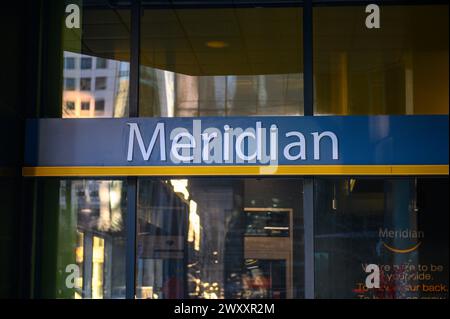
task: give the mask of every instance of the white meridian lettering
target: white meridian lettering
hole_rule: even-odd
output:
[[[280,145],[278,125],[273,124],[269,127],[263,127],[262,122],[257,121],[254,127],[243,128],[239,127],[232,127],[227,124],[222,127],[209,127],[202,129],[202,120],[193,120],[192,132],[185,127],[176,127],[167,133],[165,123],[158,122],[150,136],[136,123],[127,123],[129,131],[127,150],[127,161],[140,160],[166,161],[168,156],[166,148],[169,147],[170,154],[169,160],[175,164],[180,163],[230,164],[253,163],[273,165],[279,165],[279,151],[286,161],[302,161],[307,160],[320,161],[326,154],[327,160],[339,160],[339,143],[337,135],[331,131],[315,132],[310,132],[311,139],[309,143],[303,132],[295,131],[289,131],[284,134],[284,138],[282,142],[286,145]],[[135,155],[135,145],[137,141],[139,151]],[[166,145],[166,139],[170,140],[172,144]]]

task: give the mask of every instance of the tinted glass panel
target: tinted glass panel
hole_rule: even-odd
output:
[[[367,28],[365,6],[345,7],[316,7],[313,14],[314,24],[314,58],[315,114],[448,114],[449,98],[449,67],[448,62],[449,34],[448,5],[390,6],[381,6],[380,17],[380,28]]]
[[[420,298],[428,299],[441,298],[448,298],[449,269],[448,222],[448,179],[361,179],[317,179],[315,186],[315,280],[316,298],[366,298],[395,299]],[[377,268],[365,268],[371,264]],[[378,282],[378,287],[372,285]]]
[[[129,74],[119,72],[129,68],[130,50],[130,12],[129,1],[86,0],[75,2],[80,9],[80,23],[78,27],[74,24],[75,19],[73,14],[66,13],[66,6],[75,3],[71,1],[55,1],[45,1],[44,8],[45,15],[43,19],[46,25],[42,35],[47,38],[44,42],[43,55],[43,74],[46,85],[43,89],[43,106],[41,117],[62,117],[66,118],[95,117],[123,117],[128,115]],[[94,112],[83,112],[80,102],[88,100],[93,104],[96,99],[105,99],[105,111],[100,115]],[[97,89],[94,85],[95,77],[105,77],[107,82],[112,84],[106,89],[102,88]],[[70,78],[81,86],[75,87],[66,81],[66,85],[62,86],[62,78]],[[72,101],[76,104],[74,109],[67,109],[65,101]]]
[[[181,116],[210,116],[287,115],[303,115],[302,36],[302,9],[298,7],[261,7],[232,8],[223,3],[224,8],[207,8],[207,5],[193,9],[175,5],[164,9],[156,9],[147,3],[143,5],[141,40],[141,68],[140,115],[172,117]]]
[[[38,267],[37,298],[93,298],[97,299],[108,298],[125,298],[126,214],[126,184],[120,180],[40,180],[39,185],[39,190],[44,207],[38,210],[38,215],[41,222],[37,240]]]
[[[137,267],[137,297],[155,299],[168,298],[200,298],[204,299],[231,298],[304,298],[302,181],[298,179],[204,178],[177,179],[140,178],[138,185],[138,232]]]

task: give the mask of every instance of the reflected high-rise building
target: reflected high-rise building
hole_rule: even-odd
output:
[[[128,111],[129,77],[129,63],[100,57],[64,51],[64,68],[62,114],[63,118],[101,118],[122,117],[127,115]]]
[[[146,66],[141,66],[141,95],[146,104],[140,104],[140,115],[145,116],[180,117],[211,116],[231,116],[270,115],[281,114],[293,116],[301,115],[302,111],[299,106],[303,104],[302,97],[299,93],[303,88],[303,73],[270,74],[260,75],[199,75],[185,74],[162,70]]]

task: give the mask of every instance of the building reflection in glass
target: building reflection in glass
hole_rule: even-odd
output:
[[[303,89],[302,8],[291,4],[276,6],[266,3],[253,7],[214,8],[207,5],[201,8],[192,9],[176,5],[166,8],[155,7],[153,2],[144,2],[142,6],[140,60],[140,116],[184,117],[201,116],[299,115],[303,115]]]
[[[126,194],[122,181],[90,180],[60,180],[60,226],[58,230],[58,264],[64,271],[60,273],[67,277],[66,267],[73,264],[77,266],[77,272],[73,273],[79,275],[74,279],[75,287],[68,286],[66,277],[61,283],[57,290],[60,297],[81,299],[86,298],[100,299],[105,298],[125,298],[125,228]]]
[[[103,58],[98,56],[94,56],[64,51],[64,68],[62,112],[62,117],[67,118],[82,118],[103,117],[107,118],[116,117],[124,117],[128,115],[129,72],[129,62]]]
[[[58,75],[47,85],[58,85],[59,98],[61,102],[61,118],[128,117],[129,74],[130,64],[130,2],[123,2],[99,0],[84,0],[78,4],[80,11],[80,28],[71,28],[63,27],[61,31],[61,45],[53,47],[49,50],[55,60],[49,61],[50,72],[58,71]],[[52,6],[55,15],[65,15],[64,7],[55,2]],[[63,21],[64,17],[54,16],[55,21]],[[60,28],[64,25],[60,24],[53,27]]]
[[[233,298],[303,298],[303,240],[302,183],[299,179],[264,180],[235,178],[198,178],[171,180],[152,178],[141,178],[138,184],[138,219],[137,298],[195,298],[210,299]],[[266,195],[270,188],[270,196]]]
[[[303,115],[302,98],[303,82],[301,73],[237,76],[233,75],[219,76],[194,76],[175,73],[168,71],[141,66],[141,82],[142,98],[145,103],[141,105],[141,116],[179,117],[200,116],[214,116],[287,115]]]

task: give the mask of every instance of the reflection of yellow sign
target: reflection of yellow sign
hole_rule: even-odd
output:
[[[421,242],[419,242],[415,245],[409,248],[405,249],[399,249],[391,247],[387,244],[383,242],[384,247],[393,252],[398,253],[409,253],[417,249],[421,244]]]

